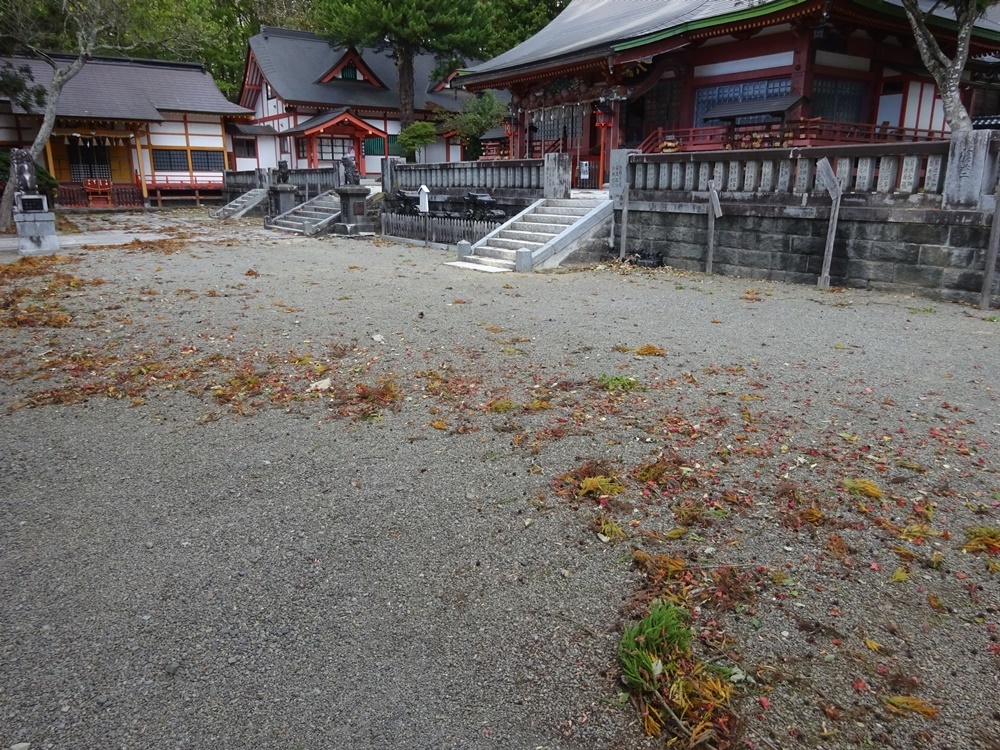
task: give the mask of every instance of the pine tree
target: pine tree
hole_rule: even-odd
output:
[[[442,65],[441,70],[460,67],[464,58],[479,56],[488,45],[491,33],[490,14],[481,0],[334,0],[321,0],[316,7],[316,30],[337,44],[392,49],[399,76],[399,90],[402,128],[407,127],[415,121],[414,87],[414,59],[419,53],[432,53]]]

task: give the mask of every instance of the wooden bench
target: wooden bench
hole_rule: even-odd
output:
[[[112,206],[111,189],[112,185],[111,180],[95,178],[84,178],[83,183],[84,189],[86,193],[88,206],[106,206]]]

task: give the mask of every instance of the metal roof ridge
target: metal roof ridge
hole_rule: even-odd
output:
[[[711,28],[712,26],[723,25],[736,21],[758,17],[810,2],[810,0],[772,0],[774,1],[753,5],[745,9],[678,24],[641,37],[635,37],[631,39],[611,46],[614,51],[623,51],[665,39],[695,29]]]
[[[184,69],[190,69],[206,71],[205,64],[197,61],[180,61],[149,58],[102,56],[95,55],[87,59],[86,65],[114,65],[160,67]],[[69,60],[76,59],[78,55],[66,52],[44,52],[51,58],[61,60]],[[0,59],[13,60],[19,60],[43,62],[41,58],[22,54],[20,55],[0,56]]]

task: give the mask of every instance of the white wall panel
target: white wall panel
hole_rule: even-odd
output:
[[[718,76],[793,65],[794,56],[792,51],[778,53],[732,61],[699,66],[695,67],[694,74],[696,78]]]
[[[152,148],[186,148],[186,138],[182,135],[174,135],[152,134],[151,142]]]
[[[194,148],[208,148],[223,149],[223,138],[221,133],[214,136],[190,136],[190,145]]]

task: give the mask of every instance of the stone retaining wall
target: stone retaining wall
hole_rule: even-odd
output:
[[[977,300],[982,287],[990,217],[979,211],[844,206],[841,210],[831,269],[831,282],[838,286],[879,289],[919,294],[945,300]],[[723,205],[724,215],[716,220],[714,267],[716,273],[787,282],[815,284],[821,271],[830,211],[821,205],[785,205],[741,203],[736,205]],[[684,202],[652,201],[638,191],[629,202],[626,252],[653,266],[661,264],[692,270],[704,271],[708,242],[705,207]],[[623,212],[616,212],[615,249],[619,248]]]

